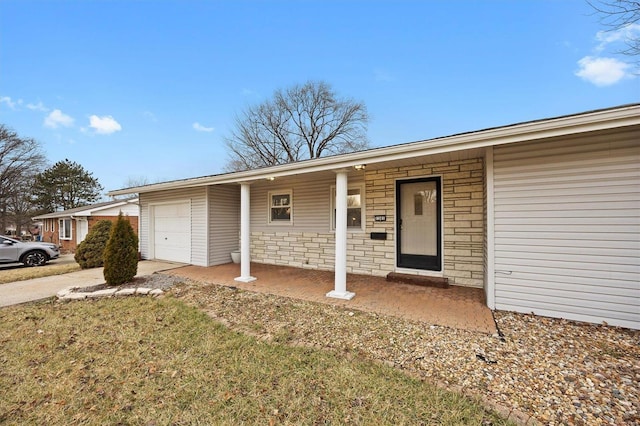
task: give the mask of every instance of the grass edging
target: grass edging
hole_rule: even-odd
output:
[[[5,270],[0,273],[0,285],[15,282],[31,279],[64,274],[81,270],[80,266],[75,263],[70,264],[56,265],[46,265],[42,267],[20,267],[18,268]]]

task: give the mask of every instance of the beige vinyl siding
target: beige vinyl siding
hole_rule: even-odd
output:
[[[315,179],[310,177],[302,179],[284,179],[251,185],[251,231],[270,232],[293,231],[302,232],[331,232],[331,187],[335,185],[335,178],[325,177]],[[278,192],[279,190],[284,191],[292,190],[293,214],[293,224],[282,224],[268,223],[268,192]],[[362,184],[363,180],[361,176],[359,179],[349,178],[349,185],[355,185]]]
[[[638,129],[630,128],[615,134],[602,134],[585,137],[494,148],[495,252],[495,308],[598,323],[605,321],[610,324],[640,329],[640,146]]]
[[[231,262],[230,252],[239,249],[240,215],[240,185],[225,185],[209,187],[209,266],[217,265]]]
[[[149,244],[150,240],[149,234],[150,230],[149,205],[151,204],[190,201],[191,209],[191,263],[200,266],[207,266],[208,256],[208,248],[207,239],[208,235],[207,222],[207,187],[201,187],[199,188],[189,188],[176,190],[145,193],[140,194],[140,249],[142,257],[146,259],[149,258],[150,252]]]

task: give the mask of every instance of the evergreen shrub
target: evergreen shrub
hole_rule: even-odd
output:
[[[112,222],[108,220],[100,220],[93,226],[85,238],[78,246],[74,255],[75,261],[79,264],[82,269],[101,267],[104,265],[104,253],[107,242],[109,238],[112,226]]]
[[[130,223],[120,213],[116,222],[112,228],[109,239],[106,245],[104,256],[104,277],[108,285],[115,286],[132,281],[137,272],[138,254],[138,239]]]

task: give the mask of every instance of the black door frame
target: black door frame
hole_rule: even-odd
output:
[[[442,178],[438,176],[396,180],[396,263],[397,267],[402,268],[417,269],[435,271],[442,271],[442,229],[443,225],[442,220]],[[434,256],[420,255],[402,254],[401,249],[402,238],[401,233],[402,220],[401,213],[401,184],[418,183],[420,182],[435,182],[437,186],[436,203],[437,201],[437,254]]]

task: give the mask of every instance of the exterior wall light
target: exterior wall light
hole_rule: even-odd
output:
[[[275,179],[275,177],[267,177],[266,180],[269,181],[274,181]]]
[[[355,170],[359,170],[357,171],[363,170],[367,167],[366,166],[365,164],[358,164],[353,166]]]

